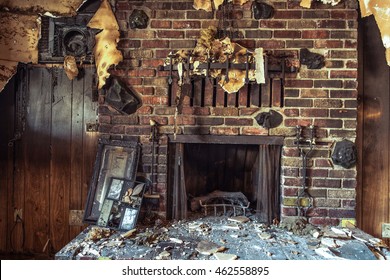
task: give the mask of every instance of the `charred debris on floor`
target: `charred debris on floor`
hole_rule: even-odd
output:
[[[345,259],[356,260],[390,260],[390,254],[387,245],[381,240],[363,232],[356,227],[335,227],[331,226],[319,227],[309,224],[305,218],[295,219],[269,225],[259,222],[255,215],[248,214],[247,216],[200,216],[185,220],[168,222],[157,219],[152,226],[141,225],[127,232],[121,232],[106,228],[95,226],[89,226],[64,248],[56,254],[55,259],[118,259],[171,260],[177,259],[188,260],[220,260],[224,259],[259,260],[337,260]]]

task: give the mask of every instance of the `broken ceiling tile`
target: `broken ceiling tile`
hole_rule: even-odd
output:
[[[266,3],[262,2],[254,1],[252,4],[252,10],[254,18],[258,20],[261,19],[268,19],[272,17],[274,13],[274,8],[270,5]]]
[[[148,24],[149,18],[146,13],[142,10],[136,9],[135,8],[129,17],[129,25],[131,29],[144,29],[146,28]]]
[[[213,255],[215,256],[217,260],[235,260],[239,257],[238,256],[234,254],[222,253],[214,253]]]
[[[8,82],[17,71],[18,62],[11,61],[5,60],[0,60],[0,94]]]
[[[0,8],[6,8],[11,11],[16,12],[27,14],[44,14],[49,13],[56,16],[75,16],[79,7],[87,0],[53,0],[49,1],[45,0],[36,0],[32,1],[20,0],[11,0],[13,1],[5,0],[0,0]]]
[[[376,256],[371,251],[365,244],[359,241],[355,240],[351,240],[347,242],[342,246],[336,249],[333,249],[338,253],[341,258],[353,260],[377,260]]]
[[[110,5],[107,0],[103,0],[98,10],[87,25],[88,27],[96,29],[101,29],[102,31],[95,36],[95,41],[94,54],[96,62],[97,72],[99,79],[98,85],[98,89],[101,89],[104,85],[106,80],[109,75],[108,70],[112,65],[116,65],[123,60],[122,53],[116,48],[119,40],[120,35],[119,31],[119,27]]]
[[[321,69],[325,64],[325,59],[323,55],[315,53],[310,52],[308,49],[305,48],[300,50],[300,60],[301,64],[307,65],[307,68],[310,69]]]
[[[272,235],[266,232],[261,232],[263,233],[258,233],[258,236],[263,240],[267,240],[272,238]]]
[[[251,220],[248,217],[244,216],[232,216],[234,217],[229,217],[228,220],[231,221],[237,222],[240,223],[245,223]]]
[[[204,241],[200,241],[197,245],[196,250],[197,251],[201,254],[206,255],[211,255],[215,253],[224,251],[227,249],[223,246],[220,246],[215,243],[209,241],[203,240]]]

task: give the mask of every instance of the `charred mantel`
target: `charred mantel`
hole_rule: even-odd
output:
[[[209,135],[168,135],[170,143],[187,143],[210,144],[234,144],[236,145],[245,143],[247,145],[283,145],[284,141],[284,137],[276,136],[261,136],[253,135],[231,136]]]

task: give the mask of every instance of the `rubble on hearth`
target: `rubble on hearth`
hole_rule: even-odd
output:
[[[310,224],[304,219],[297,219],[273,225],[267,225],[258,221],[255,215],[247,215],[248,220],[242,217],[237,220],[231,217],[223,216],[209,216],[186,220],[182,220],[169,223],[160,221],[154,226],[144,227],[140,226],[126,238],[118,232],[110,235],[101,233],[101,239],[91,238],[90,230],[96,231],[96,227],[89,227],[56,255],[56,259],[97,259],[101,258],[118,259],[137,259],[156,260],[190,259],[205,260],[209,259],[276,260],[309,260],[342,259],[363,260],[390,259],[390,255],[386,244],[356,228],[326,227],[317,227]]]

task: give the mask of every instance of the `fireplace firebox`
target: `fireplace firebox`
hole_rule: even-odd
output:
[[[280,161],[283,142],[283,137],[259,136],[246,136],[179,135],[170,137],[169,146],[169,165],[167,199],[167,217],[171,219],[184,219],[188,217],[190,211],[194,211],[194,202],[196,204],[199,197],[217,193],[231,194],[228,199],[239,201],[242,193],[247,199],[251,208],[263,222],[270,222],[280,218]]]

